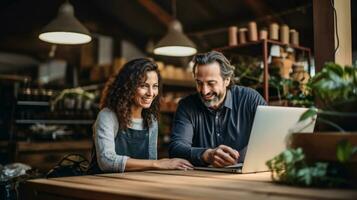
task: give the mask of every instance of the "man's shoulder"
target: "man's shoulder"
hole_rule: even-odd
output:
[[[234,85],[231,89],[232,95],[235,102],[239,101],[239,102],[243,103],[247,101],[252,102],[256,102],[260,105],[265,105],[266,103],[264,99],[260,93],[254,89],[249,87]]]
[[[231,92],[233,93],[233,98],[237,101],[239,101],[243,103],[245,101],[252,101],[256,102],[260,105],[265,105],[266,103],[263,97],[259,92],[252,88],[238,85],[236,85],[231,88]]]
[[[255,90],[249,87],[242,86],[238,85],[235,85],[231,87],[231,91],[233,94],[246,95],[259,95],[259,93]]]

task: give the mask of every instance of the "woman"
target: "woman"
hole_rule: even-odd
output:
[[[159,112],[159,103],[160,93],[159,89],[160,81],[160,75],[156,64],[150,60],[141,58],[142,59],[135,59],[125,64],[122,69],[112,80],[107,82],[100,104],[101,110],[94,125],[94,141],[95,151],[92,151],[92,158],[89,173],[115,172],[134,171],[156,169],[192,169],[192,165],[187,161],[183,159],[165,159],[157,160],[157,147],[158,125],[157,121]]]

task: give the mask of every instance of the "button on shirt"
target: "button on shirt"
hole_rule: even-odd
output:
[[[241,152],[247,146],[256,110],[258,105],[266,105],[265,101],[259,93],[250,88],[235,85],[228,89],[226,95],[225,99],[222,105],[219,109],[213,110],[205,106],[200,98],[198,93],[188,96],[180,101],[175,115],[169,150],[170,157],[175,157],[187,159],[193,164],[197,166],[202,166],[207,165],[201,158],[202,153],[209,148],[215,148],[222,144],[226,145],[240,152],[242,157],[244,157]]]

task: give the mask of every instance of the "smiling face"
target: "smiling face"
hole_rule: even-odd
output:
[[[200,96],[203,103],[209,108],[216,109],[223,103],[230,80],[229,78],[223,79],[221,75],[219,63],[218,62],[214,62],[209,64],[198,65],[195,70],[196,88]]]
[[[158,76],[156,72],[154,71],[150,71],[146,73],[146,77],[139,84],[139,85],[136,90],[135,94],[133,98],[134,102],[134,107],[139,108],[150,108],[151,105],[153,101],[158,94],[159,90]]]

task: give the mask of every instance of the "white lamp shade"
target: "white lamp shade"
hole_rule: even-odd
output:
[[[160,47],[153,50],[154,54],[160,55],[171,56],[175,56],[180,57],[189,56],[193,55],[197,53],[197,51],[196,49],[191,47],[177,46],[166,46],[164,47]]]
[[[92,38],[91,37],[89,31],[75,18],[74,13],[74,7],[68,2],[64,2],[59,9],[57,17],[46,26],[39,35],[39,39],[40,39],[46,42],[58,44],[82,44],[90,42]]]
[[[82,44],[87,43],[91,41],[91,37],[85,34],[80,33],[68,32],[48,32],[44,33],[41,33],[39,36],[40,39],[47,42],[51,43],[62,44]]]
[[[169,29],[167,33],[158,43],[153,50],[154,54],[160,55],[171,56],[183,57],[184,56],[189,56],[193,55],[197,53],[197,50],[195,45],[182,31],[182,26],[179,21],[175,20],[169,25]]]

